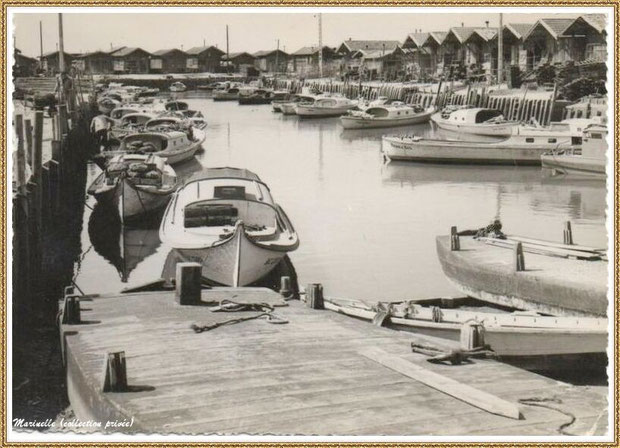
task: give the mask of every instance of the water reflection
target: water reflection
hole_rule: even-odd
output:
[[[131,274],[138,265],[157,250],[161,243],[159,239],[157,229],[141,229],[129,228],[122,225],[116,208],[110,207],[103,203],[97,203],[93,209],[88,224],[88,232],[91,243],[96,252],[116,268],[122,283],[127,283]]]

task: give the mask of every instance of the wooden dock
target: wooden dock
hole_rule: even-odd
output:
[[[216,288],[202,290],[196,305],[180,305],[173,291],[131,293],[91,297],[65,296],[61,328],[70,401],[77,417],[82,420],[132,421],[132,426],[121,431],[191,434],[360,435],[598,435],[607,433],[607,386],[571,386],[491,360],[478,360],[458,366],[426,363],[425,356],[411,352],[413,335],[380,327],[327,310],[310,308],[309,303],[321,309],[321,301],[310,295],[306,302],[288,301],[271,290],[259,288]],[[273,307],[274,320],[270,324],[265,316],[254,319],[261,311],[216,312],[213,308],[228,301]],[[477,397],[517,411],[519,420],[485,411],[468,401]],[[239,320],[197,334],[190,325],[207,326],[233,320]]]

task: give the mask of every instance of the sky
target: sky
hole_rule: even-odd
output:
[[[229,52],[247,51],[252,52],[277,48],[277,43],[284,51],[293,52],[304,46],[318,45],[318,15],[307,12],[274,13],[266,11],[249,13],[209,12],[196,12],[187,7],[187,12],[173,13],[132,13],[72,12],[67,8],[63,14],[64,45],[65,51],[79,53],[119,46],[140,47],[148,51],[170,48],[188,49],[195,46],[216,45],[226,52],[226,25],[229,26]],[[419,12],[412,8],[406,8],[411,12],[361,13],[322,12],[323,44],[335,47],[348,38],[368,40],[404,40],[407,34],[416,30],[429,31],[446,31],[453,26],[486,26],[484,21],[489,21],[489,26],[499,26],[499,13],[451,12],[435,13]],[[14,34],[16,46],[26,55],[39,57],[39,21],[43,24],[43,53],[55,51],[58,40],[58,13],[20,13],[18,8],[14,8]],[[541,17],[576,17],[579,13],[543,14],[532,8],[533,13],[503,13],[503,23],[533,23]]]

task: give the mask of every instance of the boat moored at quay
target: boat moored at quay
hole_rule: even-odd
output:
[[[300,102],[295,105],[295,111],[296,115],[305,118],[337,117],[356,107],[357,103],[354,101],[342,96],[318,96],[312,103]]]
[[[263,278],[276,267],[287,253],[296,249],[299,244],[298,236],[286,214],[274,201],[268,188],[256,174],[244,169],[227,168],[208,168],[194,175],[176,192],[165,213],[160,228],[160,239],[187,259],[201,264],[204,277],[218,284],[228,286],[247,286]]]
[[[431,116],[432,122],[440,128],[456,132],[477,135],[505,137],[510,136],[515,128],[519,123],[515,121],[509,121],[505,119],[501,111],[495,109],[483,108],[457,107],[448,107],[443,110]]]
[[[386,105],[371,106],[362,111],[352,110],[348,111],[347,114],[340,117],[340,121],[344,129],[365,129],[401,126],[419,124],[428,122],[432,113],[435,111],[433,107],[425,109],[419,106],[408,106],[402,103],[394,103]]]

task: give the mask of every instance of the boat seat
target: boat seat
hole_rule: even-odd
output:
[[[226,226],[234,226],[239,217],[238,209],[230,204],[218,204],[216,205],[205,205],[190,207],[192,206],[187,207],[184,212],[184,228]]]

